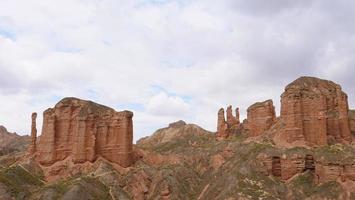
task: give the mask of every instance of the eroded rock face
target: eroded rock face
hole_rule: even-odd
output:
[[[218,112],[217,128],[217,132],[216,136],[217,140],[219,140],[227,138],[233,133],[234,133],[240,124],[239,113],[239,108],[236,109],[236,116],[233,115],[232,106],[228,106],[227,111],[227,121],[225,118],[225,113],[223,108],[221,108]]]
[[[270,175],[281,178],[283,180],[287,180],[299,173],[301,173],[306,169],[305,158],[304,156],[296,154],[286,155],[277,155],[273,156],[271,155],[261,154],[258,156],[258,160],[260,160],[264,166],[263,171],[260,172],[264,174],[265,175]]]
[[[229,135],[228,125],[225,119],[225,113],[223,108],[221,108],[218,112],[217,129],[217,131],[216,136],[218,140],[227,138]]]
[[[36,151],[37,136],[37,132],[36,123],[37,113],[32,113],[31,120],[32,120],[31,123],[31,143],[29,144],[29,148],[28,153],[30,154],[34,154]]]
[[[267,130],[275,123],[276,119],[275,108],[273,104],[272,100],[267,100],[263,102],[258,102],[254,104],[247,109],[247,120],[246,120],[244,125],[247,130],[249,130],[249,136],[258,136],[265,132]]]
[[[132,145],[133,135],[133,126],[132,122],[133,112],[127,111],[117,112],[113,109],[96,103],[75,98],[64,98],[53,108],[48,109],[44,112],[42,133],[38,148],[37,147],[39,163],[49,165],[65,159],[70,156],[74,163],[82,163],[88,161],[93,162],[99,155],[110,161],[125,167],[130,166],[133,161]]]
[[[229,126],[232,127],[240,124],[239,113],[239,108],[235,108],[237,109],[235,110],[236,116],[233,115],[232,105],[231,107],[231,105],[227,107],[226,114],[227,119],[226,121]]]
[[[341,87],[333,82],[311,77],[301,77],[290,84],[286,87],[285,91],[281,96],[281,118],[285,124],[284,133],[289,143],[299,140],[303,140],[310,145],[326,145],[331,141],[340,142],[351,141],[350,126],[349,127],[348,106],[347,95],[342,91]]]
[[[351,131],[354,136],[355,134],[355,110],[349,110],[349,114],[350,126]]]

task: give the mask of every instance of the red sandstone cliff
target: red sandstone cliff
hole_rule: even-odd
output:
[[[349,142],[352,140],[350,130],[348,111],[349,110],[348,105],[347,95],[342,91],[341,87],[333,82],[311,77],[300,77],[285,88],[285,92],[281,96],[281,118],[285,126],[284,132],[287,142],[291,143],[298,140],[303,140],[310,145],[325,145],[331,142]]]
[[[350,110],[349,113],[350,127],[352,134],[355,135],[355,110]]]
[[[268,131],[274,124],[278,123],[277,128],[273,132],[277,135],[274,139],[277,143],[285,145],[293,143],[298,145],[303,144],[310,146],[317,146],[338,143],[348,143],[352,141],[352,136],[351,132],[355,130],[355,125],[354,114],[349,111],[347,95],[342,91],[341,86],[333,82],[312,77],[300,77],[287,86],[284,92],[281,96],[281,114],[279,122],[276,119],[275,109],[271,100],[256,103],[249,107],[247,111],[247,119],[238,127],[242,127],[241,132],[247,132],[250,137],[258,136]],[[236,121],[231,114],[231,107],[229,107],[226,114],[232,119],[225,121],[223,108],[218,112],[217,139],[221,139],[229,137],[231,133],[235,133]]]
[[[249,136],[253,137],[254,136],[258,136],[265,132],[267,130],[275,123],[276,119],[275,108],[273,104],[272,100],[267,100],[263,102],[258,102],[254,104],[247,109],[247,119],[244,124],[245,128],[249,131]]]
[[[89,101],[73,98],[64,98],[52,108],[48,109],[44,112],[42,133],[37,151],[38,153],[38,159],[41,164],[49,165],[65,159],[70,156],[74,163],[82,163],[86,161],[93,161],[99,156],[125,167],[130,166],[133,161],[132,145],[133,135],[133,126],[132,121],[133,113],[128,111],[117,112],[111,108]]]

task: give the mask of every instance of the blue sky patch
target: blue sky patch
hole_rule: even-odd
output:
[[[10,39],[14,41],[16,38],[16,37],[15,33],[4,29],[3,30],[0,26],[0,35],[6,38]]]

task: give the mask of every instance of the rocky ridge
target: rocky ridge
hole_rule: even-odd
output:
[[[283,110],[280,117],[276,117],[275,109],[271,100],[249,106],[247,119],[240,123],[238,108],[234,115],[231,105],[227,109],[225,118],[223,109],[219,110],[216,135],[195,125],[180,121],[172,123],[167,127],[158,130],[152,136],[141,139],[132,148],[134,162],[127,167],[111,161],[98,154],[97,159],[77,163],[71,152],[62,160],[57,160],[52,164],[41,164],[36,158],[40,145],[34,155],[11,163],[1,164],[0,177],[0,198],[35,199],[147,199],[227,199],[231,200],[262,199],[312,200],[325,199],[348,200],[355,199],[355,149],[352,142],[353,134],[348,135],[344,127],[348,118],[348,128],[353,132],[354,112],[346,110],[347,97],[335,83],[311,77],[301,77],[286,87],[281,99]],[[76,105],[75,101],[55,112],[55,118],[63,119],[63,116],[70,116],[69,119],[76,119],[82,113],[86,116],[94,116],[98,113],[113,112],[105,107],[92,110],[103,110],[98,112],[82,112],[67,112],[67,108]],[[326,138],[325,142],[314,142],[312,134]],[[309,105],[321,104],[313,110]],[[32,136],[36,132],[32,125]],[[64,130],[58,126],[55,130]],[[317,124],[317,119],[323,123]],[[294,137],[295,132],[300,135]],[[90,124],[86,121],[86,127]],[[94,120],[100,121],[99,117]],[[84,147],[89,150],[90,146]],[[73,124],[78,123],[72,120]]]
[[[14,152],[19,152],[25,150],[29,141],[30,138],[27,136],[21,136],[16,133],[10,133],[4,126],[0,126],[0,155],[3,155],[8,154]]]

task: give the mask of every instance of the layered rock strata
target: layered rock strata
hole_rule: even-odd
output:
[[[45,110],[43,117],[43,125],[41,138],[37,149],[38,153],[38,159],[41,164],[50,165],[54,163],[65,159],[70,156],[74,163],[82,163],[88,161],[93,162],[99,156],[125,167],[131,166],[133,159],[132,147],[133,133],[133,125],[132,121],[133,113],[128,111],[117,112],[113,109],[96,103],[75,98],[64,98],[52,108]]]
[[[350,110],[349,113],[350,127],[352,134],[355,135],[355,110]]]
[[[258,136],[265,132],[267,130],[275,123],[276,119],[275,108],[273,104],[272,100],[267,100],[263,102],[258,102],[250,106],[247,110],[247,119],[244,124],[245,128],[249,131],[249,136],[254,137],[254,136]]]
[[[263,165],[263,171],[260,172],[266,175],[270,175],[278,177],[282,180],[286,181],[297,175],[302,173],[306,171],[310,171],[314,175],[314,179],[315,183],[319,184],[324,183],[331,181],[336,181],[339,179],[344,182],[345,180],[355,181],[355,165],[351,162],[347,163],[329,162],[325,162],[321,160],[317,160],[311,155],[305,155],[295,154],[276,156],[269,155],[263,154],[259,154],[258,159]]]
[[[281,96],[281,118],[285,126],[284,133],[288,142],[291,143],[298,140],[303,140],[310,145],[325,145],[332,141],[337,142],[349,142],[352,140],[350,132],[347,95],[342,91],[341,87],[333,82],[311,77],[301,77],[290,84],[286,87],[285,91]]]

